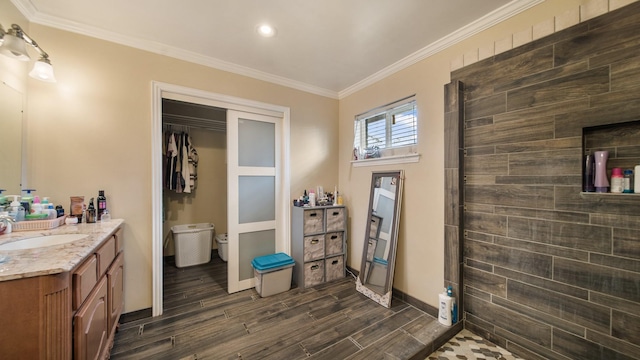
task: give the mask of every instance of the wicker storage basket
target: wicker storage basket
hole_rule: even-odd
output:
[[[43,230],[47,230],[56,228],[63,224],[65,220],[66,216],[61,216],[56,219],[48,220],[41,220],[23,221],[17,222],[12,224],[12,231],[22,231]]]

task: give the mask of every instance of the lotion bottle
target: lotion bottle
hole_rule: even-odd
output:
[[[439,312],[438,319],[440,323],[444,325],[451,326],[452,324],[452,317],[451,319],[452,311],[452,298],[447,295],[447,290],[445,287],[443,293],[439,294]]]

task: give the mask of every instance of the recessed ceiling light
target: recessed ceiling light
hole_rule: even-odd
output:
[[[256,30],[261,36],[266,37],[271,37],[275,36],[276,32],[276,29],[270,25],[266,24],[261,24],[257,26]]]

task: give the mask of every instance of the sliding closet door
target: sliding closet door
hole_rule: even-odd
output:
[[[282,237],[282,232],[277,225],[280,221],[277,209],[279,196],[280,147],[281,119],[273,117],[229,110],[227,113],[228,193],[228,292],[232,293],[254,287],[254,276],[251,261],[254,257],[276,252],[276,239]]]

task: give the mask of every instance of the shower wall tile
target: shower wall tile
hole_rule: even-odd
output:
[[[450,114],[445,115],[446,138],[452,145],[456,140],[465,151],[459,154],[459,189],[455,189],[455,173],[448,168],[445,172],[447,201],[452,203],[445,209],[445,219],[456,219],[455,207],[465,210],[459,218],[458,238],[445,234],[448,259],[455,260],[455,240],[463,253],[462,283],[465,327],[529,359],[640,359],[640,235],[640,195],[581,193],[583,151],[610,150],[609,167],[631,168],[640,162],[640,36],[640,0],[601,16],[606,0],[591,0],[583,6],[532,28],[532,41],[507,51],[506,47],[496,45],[495,54],[452,72],[452,84],[464,84],[463,109],[446,100]],[[465,126],[454,124],[454,107]],[[583,129],[623,123],[622,127]],[[446,267],[447,277],[454,273],[454,269]],[[444,155],[455,157],[452,149]],[[510,36],[509,49],[515,44]],[[517,36],[529,37],[528,31]]]

